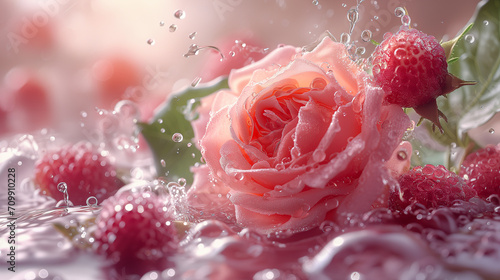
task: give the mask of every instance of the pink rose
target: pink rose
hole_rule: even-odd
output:
[[[261,60],[243,68],[231,72],[229,79],[230,89],[220,91],[206,98],[202,105],[202,116],[195,126],[197,137],[204,134],[200,144],[207,166],[211,169],[211,176],[229,188],[228,198],[235,206],[236,221],[243,226],[252,228],[262,233],[284,230],[300,231],[316,226],[326,219],[338,219],[338,213],[362,213],[381,203],[378,199],[383,195],[392,179],[391,174],[385,164],[399,144],[403,133],[409,125],[409,120],[400,107],[393,105],[383,105],[383,91],[368,84],[366,74],[349,58],[344,46],[325,37],[311,52],[304,52],[300,49],[288,46],[278,48]]]

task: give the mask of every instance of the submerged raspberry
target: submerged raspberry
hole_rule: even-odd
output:
[[[85,205],[88,197],[93,196],[100,202],[112,195],[121,187],[123,186],[123,182],[117,178],[115,168],[106,157],[104,157],[94,149],[90,144],[82,142],[73,146],[65,147],[55,151],[48,152],[36,163],[34,181],[43,194],[52,197],[57,200],[63,200],[64,194],[57,189],[58,184],[63,182],[67,184],[69,198],[74,205]]]
[[[500,147],[490,145],[473,153],[468,155],[465,159],[460,170],[460,176],[464,177],[465,180],[468,185],[477,192],[478,196],[485,199],[494,194],[500,195]]]
[[[427,208],[436,208],[440,206],[451,206],[455,200],[468,200],[475,196],[475,192],[456,174],[448,170],[442,165],[437,166],[427,165],[423,167],[419,166],[402,175],[399,179],[400,191],[395,191],[391,193],[389,201],[389,207],[394,210],[403,210],[408,206],[417,203],[421,204]]]

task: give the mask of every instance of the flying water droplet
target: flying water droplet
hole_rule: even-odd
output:
[[[98,203],[98,201],[96,197],[92,196],[91,196],[87,198],[86,203],[88,207],[97,207]]]
[[[487,131],[491,134],[494,134],[495,132],[496,131],[492,128],[491,128]]]
[[[177,182],[181,187],[185,187],[187,182],[186,179],[181,177],[181,178],[178,179]]]
[[[473,35],[469,34],[467,34],[464,39],[465,39],[465,41],[469,43],[473,43],[475,41],[475,37]]]
[[[405,15],[401,17],[401,21],[404,26],[410,26],[411,22],[411,19],[409,15]]]
[[[178,19],[184,19],[186,15],[184,11],[182,10],[177,10],[176,12],[175,10],[174,16]]]
[[[349,43],[350,41],[350,35],[346,33],[342,33],[340,37],[340,42],[345,45]]]
[[[319,3],[319,1],[317,0],[313,0],[312,3],[313,5],[317,6]]]
[[[406,13],[405,9],[401,7],[397,7],[394,12],[395,16],[398,17],[404,17],[402,16],[406,15]]]
[[[159,25],[163,27],[165,24],[165,22],[164,21],[160,21],[159,24]]]
[[[180,133],[175,133],[172,135],[172,139],[173,141],[178,143],[183,141],[183,135]]]
[[[188,35],[189,39],[194,40],[197,33],[198,32],[193,32]]]
[[[166,163],[164,159],[162,159],[161,158],[160,163],[162,167],[166,167]]]
[[[194,87],[195,87],[201,82],[202,78],[201,77],[197,77],[192,81],[191,86]]]
[[[364,30],[363,32],[362,30],[361,37],[362,41],[367,42],[369,42],[371,40],[372,36],[372,32],[369,30]]]
[[[177,25],[175,24],[171,24],[169,27],[169,31],[171,32],[175,32],[177,29]]]
[[[154,39],[148,39],[147,42],[149,45],[154,45],[155,43]]]
[[[64,182],[60,182],[57,186],[58,191],[64,193],[68,192],[67,191],[67,184]]]

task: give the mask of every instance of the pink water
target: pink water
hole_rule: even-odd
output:
[[[155,263],[135,263],[124,266],[110,265],[101,257],[94,254],[91,248],[79,249],[82,245],[91,244],[92,227],[82,227],[72,242],[55,229],[54,222],[68,227],[77,226],[100,212],[98,207],[83,207],[55,208],[55,201],[39,196],[27,179],[18,188],[16,195],[19,206],[16,210],[16,274],[9,271],[6,257],[8,229],[7,213],[1,212],[0,227],[1,279],[219,279],[254,279],[258,280],[281,279],[500,279],[500,198],[496,195],[485,201],[475,198],[468,202],[458,201],[450,208],[427,210],[415,205],[405,213],[393,213],[386,209],[378,209],[361,216],[346,216],[343,225],[326,221],[319,227],[309,231],[295,234],[284,232],[268,235],[261,235],[249,229],[238,228],[231,215],[223,213],[217,205],[205,205],[206,209],[178,208],[187,213],[177,213],[195,223],[186,223],[187,230],[182,239],[180,249],[159,265]],[[17,175],[19,179],[28,178],[32,160],[14,156],[5,162],[10,165],[21,159],[23,163]],[[2,192],[0,199],[3,204],[7,199]]]

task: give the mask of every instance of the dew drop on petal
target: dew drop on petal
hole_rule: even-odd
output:
[[[184,11],[182,10],[177,10],[176,12],[175,10],[174,16],[178,19],[184,19],[186,15]]]
[[[183,135],[180,133],[175,133],[172,135],[172,139],[173,141],[179,143],[177,142],[182,142],[183,138]]]

